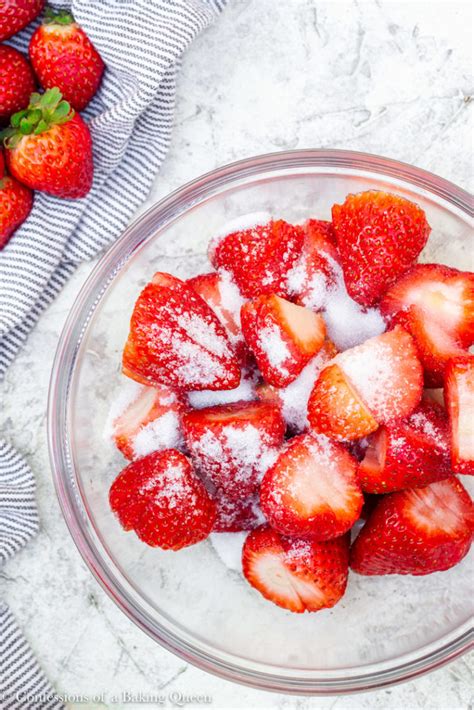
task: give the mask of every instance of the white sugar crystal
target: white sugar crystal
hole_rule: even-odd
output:
[[[271,366],[283,372],[286,369],[282,366],[290,357],[290,352],[286,344],[282,338],[279,329],[276,325],[264,327],[258,334],[259,344],[261,348],[265,353]]]
[[[229,569],[241,572],[242,566],[241,558],[243,545],[248,534],[247,531],[232,533],[213,533],[208,537],[215,551],[225,566]]]
[[[180,420],[178,414],[171,410],[149,423],[140,430],[135,437],[133,443],[134,457],[139,458],[145,456],[155,451],[175,448],[179,449],[183,447],[183,439],[181,431]]]
[[[241,380],[238,387],[230,390],[221,390],[217,391],[207,390],[192,392],[188,392],[188,399],[191,406],[196,409],[201,409],[207,407],[223,404],[227,404],[239,401],[252,401],[256,398],[254,381],[242,374]]]
[[[222,307],[231,313],[237,325],[240,327],[240,318],[241,306],[247,301],[242,296],[229,271],[221,270],[219,273],[219,291],[222,303]]]
[[[223,237],[236,232],[250,229],[267,224],[272,219],[272,215],[268,212],[264,211],[256,211],[258,212],[248,213],[235,218],[224,223],[221,227],[216,230],[215,235],[216,238]]]
[[[315,382],[324,364],[327,362],[328,358],[325,351],[320,351],[317,355],[313,357],[301,372],[297,378],[285,388],[279,389],[279,396],[282,402],[282,413],[286,422],[295,432],[299,433],[303,431],[308,427],[307,412],[307,406],[309,398]]]
[[[195,314],[182,313],[177,317],[178,326],[184,330],[189,338],[204,349],[213,354],[219,357],[231,356],[231,353],[228,344],[224,338],[219,336],[214,322],[209,322],[203,318]]]
[[[132,404],[136,401],[141,393],[147,387],[128,378],[124,378],[117,396],[113,401],[110,407],[109,412],[104,427],[103,437],[108,440],[113,439],[114,433],[114,423],[128,408]]]

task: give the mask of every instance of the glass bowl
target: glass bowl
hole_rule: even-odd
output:
[[[472,564],[468,558],[452,570],[425,577],[394,576],[374,578],[351,575],[346,595],[335,608],[312,614],[291,614],[262,599],[237,572],[224,566],[209,540],[176,553],[147,547],[132,533],[124,533],[108,507],[108,488],[125,463],[102,433],[113,394],[120,380],[121,351],[127,335],[129,319],[137,294],[157,269],[185,278],[209,269],[205,250],[210,236],[226,221],[245,213],[264,210],[293,222],[310,217],[329,218],[331,205],[344,199],[347,193],[370,189],[393,191],[419,203],[426,212],[433,231],[422,259],[443,262],[465,270],[472,255],[471,204],[469,194],[447,181],[416,168],[384,158],[347,151],[304,151],[276,153],[243,160],[202,176],[163,199],[133,223],[102,258],[83,287],[71,311],[59,341],[51,379],[48,420],[50,455],[57,493],[69,530],[82,556],[101,585],[127,615],[161,645],[203,669],[231,680],[265,689],[298,694],[338,694],[383,687],[432,670],[466,651],[469,645],[472,592]]]

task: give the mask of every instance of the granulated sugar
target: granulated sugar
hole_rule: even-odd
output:
[[[242,551],[243,545],[248,534],[247,531],[235,533],[213,533],[208,537],[211,543],[218,556],[226,567],[229,569],[241,572],[242,568]]]
[[[134,452],[136,458],[142,457],[155,451],[175,448],[182,449],[184,445],[179,415],[174,411],[170,410],[140,429],[134,438],[133,446]]]

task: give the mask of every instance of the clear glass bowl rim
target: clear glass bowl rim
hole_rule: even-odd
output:
[[[414,166],[381,156],[346,150],[313,150],[309,149],[271,153],[240,160],[211,171],[189,182],[153,205],[132,223],[100,259],[79,292],[60,335],[52,369],[49,391],[47,420],[49,453],[55,488],[63,515],[74,542],[96,580],[128,617],[160,645],[192,664],[219,677],[256,688],[292,694],[322,695],[343,694],[378,689],[409,680],[440,667],[473,648],[473,630],[464,626],[459,633],[452,633],[415,653],[380,663],[363,666],[363,673],[344,668],[334,671],[292,671],[291,675],[275,674],[270,667],[249,662],[245,665],[234,663],[233,657],[204,644],[195,644],[167,630],[136,604],[122,582],[104,563],[73,482],[73,461],[69,453],[68,400],[74,369],[82,340],[93,312],[113,279],[134,251],[157,231],[163,229],[188,209],[233,182],[265,173],[322,168],[345,171],[349,169],[401,180],[445,200],[451,207],[472,218],[474,213],[472,195],[445,179]]]

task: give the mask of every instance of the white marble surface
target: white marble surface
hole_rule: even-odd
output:
[[[234,0],[219,22],[197,41],[186,56],[180,81],[173,146],[154,187],[148,204],[191,178],[218,165],[253,154],[288,148],[319,147],[346,148],[383,154],[425,167],[468,189],[472,187],[472,103],[471,11],[469,2],[387,2],[383,0],[327,2],[312,0]],[[458,709],[471,707],[472,669],[465,658],[416,681],[374,693],[336,698],[291,698],[239,687],[201,672],[164,651],[133,626],[97,585],[76,551],[60,515],[51,480],[45,435],[45,408],[50,367],[58,336],[71,305],[92,264],[85,264],[43,318],[0,388],[0,432],[23,452],[36,472],[42,527],[40,535],[0,573],[0,593],[11,606],[53,683],[62,693],[90,695],[105,693],[110,701],[88,707],[111,707],[110,696],[123,692],[202,694],[211,695],[216,708],[427,708]]]

